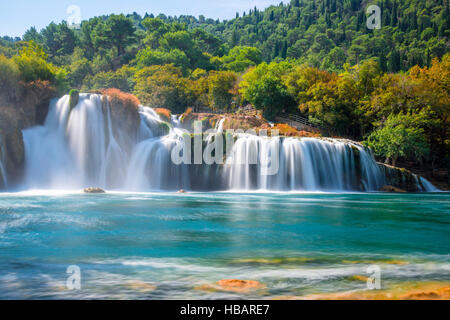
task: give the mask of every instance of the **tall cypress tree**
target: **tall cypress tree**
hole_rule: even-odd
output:
[[[383,53],[382,52],[379,56],[379,62],[380,68],[383,72],[387,72],[388,71],[386,55]]]
[[[398,16],[397,9],[397,3],[398,2],[394,1],[392,10],[391,21],[391,26],[393,27],[397,26],[398,20],[397,14]]]
[[[282,51],[281,53],[281,57],[284,59],[286,59],[287,55],[287,42],[286,39],[283,43]]]

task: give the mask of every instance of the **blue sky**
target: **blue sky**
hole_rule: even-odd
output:
[[[229,19],[234,17],[237,11],[241,13],[248,10],[256,5],[260,10],[272,4],[278,4],[281,0],[46,0],[0,0],[0,36],[8,35],[11,36],[22,36],[27,29],[34,26],[39,30],[47,25],[52,21],[57,22],[64,20],[68,20],[69,15],[66,9],[71,5],[76,5],[80,7],[82,20],[100,15],[114,13],[133,13],[134,11],[142,15],[146,12],[156,14],[163,13],[167,15],[173,15],[190,14],[198,17],[201,14],[208,18],[221,19]]]

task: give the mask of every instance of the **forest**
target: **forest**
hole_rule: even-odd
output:
[[[362,141],[387,163],[396,165],[397,160],[411,161],[422,166],[449,167],[450,57],[449,50],[450,16],[448,0],[384,0],[374,1],[381,9],[381,28],[372,30],[366,27],[368,2],[355,0],[295,0],[261,10],[253,8],[247,12],[237,13],[234,19],[222,21],[192,16],[140,15],[136,13],[102,16],[83,21],[79,29],[74,29],[65,22],[51,23],[41,31],[32,27],[20,38],[4,37],[0,39],[0,88],[13,97],[20,83],[42,83],[54,87],[59,94],[67,94],[71,89],[93,92],[113,88],[136,95],[142,104],[156,108],[166,108],[179,115],[191,107],[207,107],[213,110],[233,112],[242,106],[249,104],[262,111],[265,118],[272,121],[280,112],[302,115],[315,124],[332,128],[333,135]]]

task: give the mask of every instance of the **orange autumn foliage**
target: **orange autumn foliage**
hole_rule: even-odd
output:
[[[133,109],[137,110],[140,104],[140,102],[138,98],[131,94],[123,92],[121,90],[113,88],[109,88],[111,89],[106,89],[102,91],[102,95],[103,94],[109,97],[111,103],[118,102],[122,104],[123,106],[128,107],[135,108]]]
[[[172,115],[171,111],[165,108],[156,108],[155,111],[160,117],[163,121],[170,122],[171,116]]]
[[[301,130],[297,130],[297,129],[292,127],[287,124],[286,124],[276,123],[273,128],[270,129],[274,130],[278,130],[280,135],[282,136],[291,137],[321,137],[321,134],[317,133],[309,132]]]

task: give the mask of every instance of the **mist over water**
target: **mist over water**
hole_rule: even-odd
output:
[[[77,105],[71,111],[68,96],[52,102],[44,125],[24,130],[26,165],[23,189],[77,189],[94,186],[112,190],[145,191],[176,191],[181,189],[197,191],[252,190],[292,191],[378,191],[385,183],[385,176],[376,163],[370,151],[353,142],[333,139],[264,137],[248,134],[236,133],[233,146],[223,163],[203,164],[175,164],[171,159],[173,149],[185,143],[184,134],[180,127],[180,118],[173,116],[170,124],[164,123],[152,108],[141,106],[139,110],[140,123],[137,137],[130,139],[125,138],[129,133],[115,127],[111,117],[110,105],[102,96],[95,94],[81,94]],[[223,133],[224,118],[216,124],[215,136]],[[212,147],[214,138],[206,138],[206,150]],[[425,182],[426,192],[433,187]],[[163,126],[169,126],[169,133],[162,130]]]

